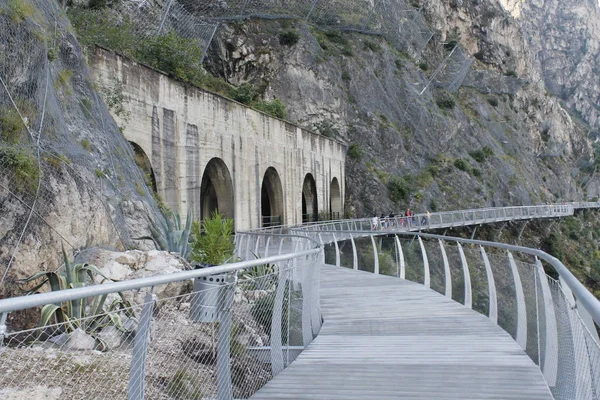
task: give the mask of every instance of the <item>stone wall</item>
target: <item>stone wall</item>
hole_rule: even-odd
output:
[[[201,218],[204,200],[201,196],[203,175],[210,170],[221,210],[228,202],[222,195],[231,191],[226,188],[229,174],[232,187],[232,213],[237,230],[260,227],[261,221],[261,188],[266,171],[270,166],[276,170],[282,185],[283,205],[283,224],[299,224],[302,220],[302,191],[305,178],[309,173],[314,178],[317,190],[318,212],[342,211],[345,188],[345,160],[346,146],[339,142],[313,133],[220,96],[179,82],[162,73],[100,48],[96,48],[89,61],[96,84],[102,88],[122,87],[124,99],[123,103],[128,119],[113,115],[124,130],[125,137],[141,147],[152,164],[159,194],[171,208],[185,215],[190,207],[195,218]],[[339,204],[330,205],[331,188],[335,177],[339,185]]]

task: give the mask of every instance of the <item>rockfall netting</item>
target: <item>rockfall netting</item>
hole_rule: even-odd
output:
[[[198,46],[201,51],[199,58],[201,63],[221,23],[249,18],[278,19],[302,19],[312,24],[330,29],[346,30],[382,36],[400,51],[418,59],[434,35],[424,18],[420,9],[404,0],[234,0],[230,1],[218,0],[203,1],[179,0],[167,0],[163,2],[131,0],[124,0],[113,7],[93,10],[79,6],[70,9],[70,13],[79,29],[86,32],[84,41],[90,44],[99,44],[124,53],[135,56],[139,52],[140,38],[159,38],[174,34],[190,45]],[[436,85],[454,92],[460,87],[470,69],[471,62],[460,47],[439,64],[439,74],[434,75]]]
[[[132,151],[95,89],[81,50],[64,11],[56,1],[40,0],[0,0],[0,289],[0,295],[11,295],[6,283],[42,269],[50,270],[59,266],[62,259],[60,248],[62,244],[68,253],[84,247],[101,246],[125,248],[131,245],[133,235],[145,230],[147,219],[154,214],[154,203],[142,172],[135,164]]]

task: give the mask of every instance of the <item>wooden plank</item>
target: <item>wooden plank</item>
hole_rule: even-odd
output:
[[[456,400],[468,398],[487,399],[553,399],[539,369],[510,336],[486,317],[421,285],[396,278],[331,266],[323,266],[321,273],[321,301],[324,324],[318,336],[296,360],[251,398],[258,399],[438,399]]]

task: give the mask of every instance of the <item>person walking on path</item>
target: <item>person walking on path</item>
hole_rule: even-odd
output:
[[[371,226],[372,230],[377,230],[378,228],[379,223],[378,218],[376,214],[373,214],[373,217],[371,221]]]

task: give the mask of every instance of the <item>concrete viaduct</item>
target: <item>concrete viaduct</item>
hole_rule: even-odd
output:
[[[138,164],[146,164],[149,182],[169,207],[185,216],[190,208],[194,218],[203,219],[215,210],[234,220],[236,230],[244,230],[272,224],[296,224],[314,219],[319,212],[332,213],[336,216],[342,213],[345,188],[345,160],[346,146],[341,142],[316,134],[284,121],[272,117],[220,96],[179,82],[162,73],[100,48],[96,48],[89,62],[96,84],[102,88],[122,90],[124,113],[113,115],[118,124],[124,127],[124,134],[133,146]]]

